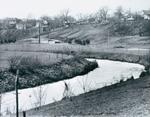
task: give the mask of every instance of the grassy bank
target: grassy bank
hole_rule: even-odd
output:
[[[80,54],[82,57],[89,58],[104,59],[112,60],[117,61],[127,62],[132,63],[136,63],[141,64],[145,66],[149,66],[150,62],[149,64],[148,56],[150,55],[146,54],[148,55],[137,55],[131,54],[125,53],[127,54],[123,53],[119,53],[107,52],[94,52],[96,53],[92,52],[94,53],[88,52],[82,52],[84,53]]]
[[[68,79],[74,77],[78,75],[82,75],[87,73],[99,66],[98,65],[96,62],[90,62],[82,58],[78,57],[72,57],[74,58],[66,59],[52,65],[43,65],[45,66],[38,65],[37,66],[38,62],[34,63],[37,65],[33,65],[33,62],[31,67],[27,65],[32,64],[30,63],[25,62],[27,63],[25,65],[20,67],[19,82],[20,83],[19,86],[20,89],[24,88],[28,88],[33,87],[44,84],[49,83],[55,82],[61,80]],[[1,92],[11,91],[14,90],[15,78],[15,71],[14,73],[15,67],[13,70],[12,68],[4,71],[2,71],[0,72]]]
[[[79,116],[91,116],[112,117],[149,117],[150,112],[149,107],[150,109],[150,92],[149,88],[150,88],[149,84],[150,82],[150,76],[146,76],[139,79],[133,80],[129,80],[125,82],[121,82],[121,83],[110,86],[105,87],[79,96],[74,97],[70,99],[67,99],[44,106],[39,110],[31,110],[27,112],[27,116],[29,117],[33,116],[38,117],[43,116],[47,117],[52,116],[72,116],[70,115]]]
[[[38,117],[43,116],[47,117],[50,116],[73,116],[71,115],[78,116],[92,116],[113,117],[134,117],[132,116],[141,117],[149,117],[150,112],[149,107],[150,109],[150,98],[149,100],[150,94],[149,86],[150,82],[150,75],[148,74],[144,74],[146,75],[141,75],[139,79],[134,80],[134,79],[127,80],[126,82],[120,82],[116,84],[99,89],[77,96],[57,102],[44,106],[38,110],[34,110],[34,109],[27,111],[27,115],[30,117],[30,116],[34,116]],[[106,59],[130,62],[133,63],[137,63],[145,65],[145,67],[149,67],[149,54],[147,55],[142,56],[129,54],[109,53],[110,54],[104,53],[82,53],[81,55],[84,57],[91,58],[95,58]],[[148,73],[148,68],[147,71]]]

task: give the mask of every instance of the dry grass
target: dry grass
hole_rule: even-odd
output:
[[[86,39],[90,40],[91,44],[92,45],[86,46],[75,45],[73,44],[71,45],[66,43],[56,44],[32,44],[24,42],[17,44],[19,43],[13,44],[8,44],[0,45],[0,50],[3,51],[16,51],[35,52],[55,52],[59,53],[66,52],[66,48],[69,48],[70,51],[83,52],[105,52],[109,52],[137,54],[145,54],[146,52],[146,50],[140,50],[141,47],[142,48],[150,48],[150,41],[149,37],[130,36],[118,37],[108,37],[107,30],[107,26],[95,26],[97,27],[90,25],[83,25],[81,26],[75,26],[72,28],[68,28],[55,31],[51,32],[50,34],[50,38],[53,39],[64,41],[67,39],[73,39],[86,40]],[[127,48],[139,48],[140,49],[135,50],[127,50]],[[46,36],[46,35],[41,37],[41,41],[43,39],[48,39]],[[121,46],[124,48],[115,48],[118,47]]]
[[[72,100],[68,99],[69,100],[64,100],[51,104],[45,106],[39,110],[38,111],[32,110],[28,111],[27,114],[29,117],[38,115],[47,116],[53,115],[54,116],[69,116],[73,115],[76,116],[95,116],[110,117],[108,116],[115,117],[134,117],[132,116],[139,117],[149,117],[149,111],[150,103],[149,105],[150,100],[149,96],[150,96],[149,84],[150,80],[150,76],[146,76],[146,77],[139,79],[133,80],[129,80],[125,82],[121,82],[120,84],[117,84],[93,91],[92,91],[88,93],[77,96],[72,98]]]
[[[6,68],[10,67],[9,64],[10,59],[12,58],[12,59],[16,57],[28,57],[32,58],[37,59],[44,65],[56,63],[62,60],[63,59],[71,58],[71,56],[62,54],[49,53],[43,52],[29,52],[13,51],[2,51],[4,52],[0,52],[0,67],[2,68]]]
[[[82,46],[80,45],[71,45],[63,43],[64,44],[50,44],[52,45],[48,44],[12,44],[0,45],[0,50],[3,51],[12,51],[29,52],[44,52],[61,53],[66,53],[66,50],[72,51],[80,53],[81,52],[89,52],[93,53],[100,52],[104,52],[121,53],[139,55],[143,55],[147,53],[149,51],[145,49],[140,49],[144,47],[140,46],[142,47],[137,47],[137,50],[136,48],[132,50],[130,50],[126,48],[113,48],[109,47],[109,48],[105,46],[97,45]]]
[[[73,54],[82,55],[86,55],[86,57],[96,56],[100,56],[104,53],[109,55],[110,53],[117,54],[119,53],[122,54],[141,55],[140,56],[148,55],[146,54],[150,51],[145,49],[141,50],[140,49],[130,50],[123,48],[104,48],[103,46],[97,45],[82,46],[80,45],[71,45],[67,44],[63,43],[65,44],[50,44],[52,45],[46,44],[10,44],[0,45],[0,67],[4,68],[8,68],[8,58],[12,56],[23,56],[27,57],[29,56],[36,57],[41,60],[44,64],[50,63],[54,63],[58,62],[63,59],[61,58],[65,58],[72,57],[69,55]]]

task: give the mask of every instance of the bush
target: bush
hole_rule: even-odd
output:
[[[133,35],[132,24],[131,24],[128,22],[119,21],[117,22],[118,21],[114,21],[113,20],[112,25],[110,28],[112,34],[115,35],[123,36],[128,35]]]
[[[75,39],[75,43],[77,44],[84,45],[89,45],[90,44],[90,40],[89,39],[83,40],[79,39]]]
[[[17,69],[21,70],[20,71],[19,73],[20,75],[29,74],[35,71],[33,70],[39,68],[43,66],[41,61],[37,58],[32,57],[28,57],[14,56],[15,57],[10,57],[8,61],[9,61],[9,67],[10,65],[9,70],[9,71],[15,74]]]
[[[16,71],[19,67],[19,64],[22,57],[20,56],[12,56],[14,57],[10,57],[8,60],[9,66],[9,70],[14,73],[16,73]]]
[[[142,27],[140,29],[139,35],[142,36],[150,36],[150,21],[149,20],[145,20]]]
[[[0,42],[1,44],[6,43],[13,43],[17,41],[18,40],[32,36],[36,34],[37,30],[35,29],[22,30],[12,29],[8,29],[6,30],[1,30],[0,33]]]

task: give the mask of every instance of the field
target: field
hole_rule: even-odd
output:
[[[33,51],[29,52],[23,51],[24,52],[18,51],[1,51],[0,54],[0,68],[8,68],[9,66],[9,62],[8,62],[10,58],[11,60],[11,58],[16,56],[27,57],[32,57],[37,59],[41,61],[40,62],[44,65],[49,64],[49,65],[62,61],[60,60],[71,58],[71,55],[59,54],[52,53],[42,52],[31,52]]]
[[[115,37],[111,35],[108,35],[107,32],[109,32],[108,26],[99,25],[95,26],[94,26],[91,24],[87,25],[76,25],[72,27],[55,30],[51,32],[49,37],[48,39],[48,35],[45,35],[41,36],[41,43],[42,44],[38,44],[38,38],[35,38],[20,40],[13,44],[8,44],[0,45],[0,50],[3,51],[33,51],[42,52],[40,51],[47,52],[58,52],[62,51],[63,52],[68,50],[73,51],[89,51],[93,52],[106,51],[110,52],[131,53],[140,54],[141,51],[144,52],[148,49],[150,48],[150,37],[146,37],[134,36],[121,36]],[[73,43],[75,42],[73,41],[77,39],[82,40],[90,40],[90,44],[85,46],[84,46],[77,44]],[[48,44],[48,40],[51,39],[59,40],[64,43],[54,44]],[[67,42],[69,41],[72,40],[72,44],[68,44]],[[35,43],[31,43],[32,40],[35,40]],[[44,40],[44,43],[42,43],[43,42]]]
[[[43,65],[53,65],[58,63],[65,59],[71,59],[74,55],[78,57],[91,58],[109,59],[114,60],[131,62],[143,64],[147,66],[148,64],[145,58],[149,52],[150,46],[150,37],[141,37],[136,35],[134,36],[128,36],[120,37],[122,36],[115,37],[109,34],[109,27],[104,25],[97,25],[90,24],[86,25],[82,25],[78,26],[78,25],[67,28],[55,30],[50,33],[50,38],[48,38],[48,35],[41,35],[41,44],[38,44],[38,38],[33,38],[25,40],[20,40],[15,43],[5,44],[0,44],[0,65],[1,69],[9,67],[8,60],[12,57],[16,56],[31,57],[38,58]],[[149,99],[145,97],[145,95],[148,97],[149,93],[147,89],[150,87],[148,86],[149,80],[149,75],[140,79],[134,81],[130,81],[101,89],[73,98],[73,101],[68,100],[64,100],[59,104],[55,103],[51,105],[48,105],[42,109],[37,113],[37,111],[29,111],[29,114],[34,113],[43,114],[43,110],[49,110],[44,114],[57,115],[90,115],[90,114],[97,115],[106,115],[114,116],[119,113],[119,117],[123,113],[129,112],[129,114],[139,114],[135,112],[142,113],[138,105],[144,108],[149,108],[140,103],[144,103],[148,104]],[[75,39],[84,40],[90,40],[90,44],[86,45],[82,45],[74,43]],[[49,39],[60,40],[62,43],[51,44],[47,43]],[[131,104],[127,103],[126,99],[127,100],[131,100]],[[69,40],[73,40],[71,44],[67,43]],[[45,70],[45,73],[49,73],[49,70]],[[73,65],[74,61],[68,63]],[[145,98],[139,98],[141,95]],[[36,40],[33,44],[32,40]],[[55,108],[58,112],[56,114]],[[135,97],[139,97],[136,99],[134,100]],[[79,61],[80,64],[83,63]],[[147,88],[142,88],[146,86]],[[146,94],[142,92],[147,92]],[[137,108],[132,108],[134,106]],[[72,67],[75,69],[75,66]],[[137,105],[134,104],[137,103]]]

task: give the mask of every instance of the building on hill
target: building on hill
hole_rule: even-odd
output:
[[[150,10],[143,10],[144,19],[146,19],[150,20]]]
[[[21,30],[26,30],[26,26],[25,23],[21,22],[16,24],[16,29]]]
[[[17,26],[16,25],[17,22],[15,18],[7,18],[3,20],[3,28],[8,29],[13,29]]]

